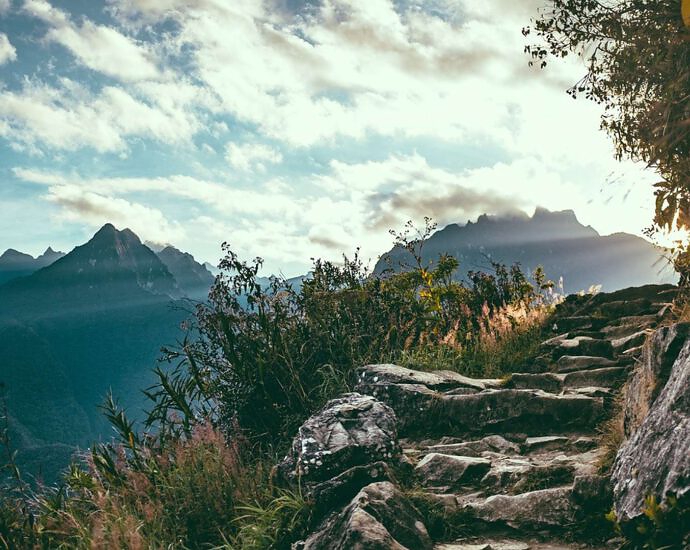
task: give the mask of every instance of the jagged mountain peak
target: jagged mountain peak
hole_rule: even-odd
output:
[[[661,271],[657,265],[660,255],[653,245],[640,237],[621,233],[602,237],[595,229],[579,222],[574,210],[550,211],[544,208],[537,208],[532,216],[524,214],[482,215],[474,222],[469,222],[465,225],[452,224],[434,233],[424,245],[423,260],[433,264],[441,254],[450,254],[460,261],[459,277],[463,277],[469,270],[490,269],[492,260],[508,264],[518,262],[527,272],[542,264],[548,276],[556,281],[563,277],[566,292],[574,292],[600,284],[607,290],[656,282],[674,282],[675,276],[671,270]],[[389,266],[395,270],[410,266],[410,253],[399,247],[395,247],[380,258],[375,268],[375,273],[383,273]]]
[[[102,290],[113,296],[119,293],[130,294],[137,291],[136,286],[154,295],[165,295],[177,299],[181,293],[172,275],[154,252],[144,245],[136,234],[129,229],[118,230],[113,224],[107,223],[96,232],[85,244],[76,247],[69,253],[28,277],[26,284],[35,284],[41,286],[59,286],[94,291]]]

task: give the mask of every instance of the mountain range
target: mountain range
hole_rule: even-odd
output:
[[[193,256],[170,245],[159,247],[143,242],[131,231],[106,224],[86,243],[65,254],[49,249],[37,259],[10,248],[0,258],[0,382],[4,383],[13,445],[19,449],[19,462],[28,470],[52,481],[77,447],[83,448],[110,435],[109,426],[96,409],[110,389],[133,418],[142,418],[145,401],[141,391],[155,382],[152,370],[164,345],[174,345],[181,335],[180,325],[191,316],[190,300],[203,300],[214,280],[213,267],[200,264]],[[507,263],[520,262],[526,270],[542,264],[548,276],[556,281],[562,276],[567,293],[600,284],[607,290],[654,282],[671,282],[674,273],[659,263],[660,252],[646,240],[627,234],[601,236],[593,229],[580,224],[572,211],[554,212],[538,209],[533,216],[481,217],[474,223],[447,226],[431,235],[423,249],[423,261],[433,263],[442,252],[454,255],[461,262],[459,273],[490,267],[491,260]],[[412,258],[402,247],[395,247],[383,255],[375,267],[375,274],[382,274],[388,268],[401,270]],[[289,280],[297,288],[305,276]],[[259,283],[267,285],[270,280],[262,278]]]
[[[478,271],[490,269],[492,261],[509,265],[518,262],[528,274],[539,265],[543,266],[548,277],[556,282],[562,280],[565,295],[600,285],[603,292],[650,283],[676,283],[677,276],[658,248],[643,238],[624,233],[602,236],[590,226],[581,224],[572,210],[553,212],[538,207],[532,216],[521,214],[498,216],[482,215],[475,221],[464,225],[452,224],[432,234],[422,247],[422,260],[427,264],[433,264],[442,253],[454,256],[461,264],[456,276],[461,279],[469,270]],[[380,275],[387,270],[400,271],[413,263],[412,255],[401,246],[396,246],[381,256],[373,272]]]
[[[84,447],[109,435],[109,428],[96,409],[110,389],[134,418],[141,418],[144,401],[141,391],[155,382],[152,371],[160,355],[161,346],[174,344],[181,334],[180,324],[189,317],[190,305],[184,298],[197,298],[206,295],[215,278],[190,255],[168,246],[157,255],[129,229],[119,230],[107,223],[89,241],[45,266],[38,269],[36,261],[22,263],[23,270],[15,270],[13,278],[0,286],[0,379],[4,383],[12,436],[19,453],[19,461],[27,470],[53,480],[56,474],[55,465],[65,465],[76,447]],[[19,257],[17,253],[4,253],[3,258]]]
[[[66,254],[55,251],[49,246],[44,253],[35,258],[28,254],[23,253],[13,249],[6,250],[0,257],[0,285],[14,278],[25,276],[49,265]]]

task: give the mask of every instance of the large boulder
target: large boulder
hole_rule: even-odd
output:
[[[323,409],[304,422],[293,441],[290,452],[278,466],[279,473],[283,479],[290,481],[300,480],[304,483],[324,481],[340,474],[353,467],[367,465],[379,461],[389,461],[395,458],[400,452],[397,441],[396,416],[392,409],[371,396],[350,393],[328,402]]]
[[[641,360],[638,364],[633,375],[626,386],[624,393],[624,425],[626,436],[631,436],[647,416],[651,406],[668,380],[671,369],[690,332],[690,323],[679,323],[658,329],[648,340],[644,347]]]
[[[432,550],[432,543],[419,512],[398,488],[390,482],[379,482],[368,485],[361,490],[344,509],[329,516],[320,527],[305,541],[294,546],[302,550]]]
[[[686,504],[690,495],[690,340],[686,339],[677,358],[673,363],[668,378],[659,394],[655,396],[658,382],[671,359],[670,354],[683,334],[687,335],[687,326],[674,325],[660,330],[652,340],[652,348],[647,353],[643,370],[637,374],[644,377],[634,387],[638,388],[642,396],[635,403],[642,408],[652,403],[642,422],[618,452],[612,472],[615,511],[619,520],[624,524],[641,516],[647,496],[655,496],[659,503],[671,494]],[[630,399],[626,406],[631,406]]]

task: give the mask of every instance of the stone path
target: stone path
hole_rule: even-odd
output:
[[[333,399],[301,426],[288,454],[275,469],[276,482],[299,489],[314,505],[309,536],[292,546],[294,550],[545,550],[618,547],[604,516],[612,504],[610,479],[599,471],[604,452],[598,430],[612,414],[617,395],[637,365],[649,334],[668,318],[675,287],[650,285],[596,296],[570,296],[557,309],[549,335],[541,344],[538,355],[518,372],[501,379],[472,379],[450,371],[423,372],[394,365],[369,365],[359,369],[356,392]],[[645,348],[643,367],[650,356],[686,339],[687,326],[675,336],[674,330],[659,330]],[[667,333],[656,350],[654,342]],[[647,379],[636,375],[631,384]],[[655,362],[666,365],[661,355]]]
[[[357,392],[375,397],[395,410],[404,458],[429,500],[442,507],[449,521],[459,521],[463,535],[454,541],[434,541],[436,550],[544,550],[590,548],[591,535],[609,505],[607,479],[597,473],[603,450],[599,447],[597,428],[611,413],[616,392],[626,380],[640,354],[647,335],[668,315],[673,293],[668,287],[644,287],[593,297],[571,297],[561,308],[553,326],[554,336],[541,344],[540,355],[528,369],[501,380],[473,380],[448,371],[422,372],[391,365],[372,365],[360,368]]]

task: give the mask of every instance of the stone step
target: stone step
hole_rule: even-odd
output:
[[[505,388],[522,389],[536,389],[555,394],[561,393],[564,386],[563,380],[565,376],[555,373],[512,373],[505,383]]]
[[[531,435],[553,432],[569,432],[594,429],[605,413],[605,404],[602,398],[577,395],[556,395],[539,390],[497,389],[462,395],[451,395],[434,391],[419,384],[387,384],[378,382],[374,384],[359,384],[356,390],[372,395],[391,406],[397,415],[401,435],[411,435],[417,433],[445,435],[525,433]]]
[[[621,353],[627,350],[641,346],[653,332],[651,329],[644,329],[625,336],[611,340],[613,348],[616,353]]]
[[[548,436],[541,436],[529,437],[522,443],[521,448],[523,454],[540,453],[551,451],[556,451],[582,453],[592,450],[597,446],[597,442],[594,437],[577,435],[573,436],[553,435]]]
[[[514,495],[493,495],[487,498],[469,498],[460,503],[460,511],[466,519],[469,527],[478,532],[501,528],[523,534],[539,532],[566,532],[577,523],[577,508],[572,499],[572,488],[568,486],[545,489]]]
[[[561,357],[565,355],[574,355],[604,357],[612,360],[614,353],[612,343],[606,339],[597,339],[586,336],[577,336],[579,337],[563,339],[557,346],[552,349],[551,354],[553,360],[556,361]]]
[[[623,367],[616,366],[612,367],[608,367],[585,370],[573,371],[565,374],[562,380],[563,388],[578,388],[592,386],[611,388],[618,388],[624,383],[629,374],[629,367]]]
[[[452,455],[475,457],[483,456],[483,453],[494,453],[508,455],[520,455],[521,449],[519,445],[504,438],[498,435],[492,435],[478,440],[453,443],[442,443],[426,446],[424,452],[433,452]]]
[[[612,367],[621,366],[618,362],[611,359],[598,356],[580,355],[565,355],[560,357],[554,367],[554,370],[558,373],[566,373],[591,369],[596,369],[606,367]]]
[[[526,540],[518,540],[514,538],[488,537],[490,538],[483,537],[479,538],[470,538],[448,543],[442,543],[434,545],[434,550],[582,550],[586,549],[591,550],[609,550],[617,547],[614,541],[612,541],[613,546],[596,546],[556,540],[552,541]]]
[[[429,453],[415,466],[415,474],[423,486],[436,492],[445,493],[458,490],[463,487],[476,486],[491,468],[491,461],[485,458],[460,456],[437,453]]]

